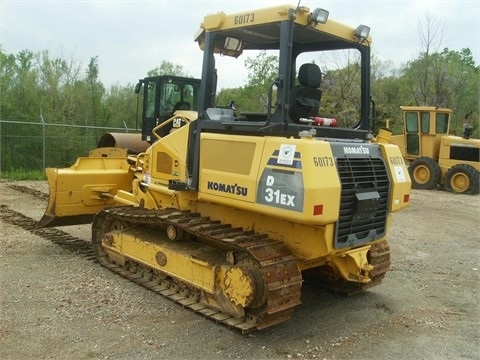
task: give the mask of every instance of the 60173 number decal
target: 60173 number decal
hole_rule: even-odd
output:
[[[313,161],[315,166],[318,167],[323,167],[334,166],[333,158],[329,156],[324,156],[322,157],[313,157]]]
[[[391,164],[394,165],[404,165],[404,161],[402,157],[398,156],[393,156],[389,158]]]
[[[253,23],[255,20],[255,14],[253,13],[250,13],[246,14],[235,16],[234,20],[234,24],[237,25],[245,24],[249,23]]]

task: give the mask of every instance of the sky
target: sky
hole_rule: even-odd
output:
[[[91,58],[97,56],[99,67],[99,80],[108,87],[117,84],[123,86],[134,84],[164,60],[180,65],[189,76],[200,77],[202,53],[193,39],[205,15],[219,12],[232,13],[288,3],[296,6],[299,0],[259,0],[255,1],[219,0],[179,0],[173,1],[155,0],[0,0],[0,46],[5,53],[14,54],[26,49],[36,52],[48,50],[50,57],[59,57],[81,64],[85,70]],[[360,24],[368,25],[371,29],[373,56],[382,61],[392,61],[394,68],[418,57],[421,48],[419,24],[425,26],[427,16],[439,22],[444,30],[441,45],[457,52],[464,48],[471,48],[477,67],[480,63],[480,0],[452,0],[448,1],[416,0],[391,1],[387,0],[301,0],[301,5],[311,8],[321,7],[329,11],[329,18],[354,27]],[[238,69],[232,72],[239,82],[236,86],[245,85],[247,72],[244,67],[244,61],[240,61]],[[219,83],[219,88],[230,85]]]

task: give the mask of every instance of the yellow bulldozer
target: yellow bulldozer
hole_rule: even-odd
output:
[[[203,53],[202,75],[195,109],[178,109],[168,120],[159,119],[146,140],[151,145],[137,154],[119,146],[99,147],[67,169],[47,169],[50,192],[48,207],[37,227],[61,225],[92,221],[92,245],[99,262],[104,266],[196,312],[244,332],[261,329],[286,321],[301,302],[301,290],[304,279],[351,294],[362,291],[381,282],[390,266],[390,249],[386,241],[393,213],[409,205],[411,182],[399,148],[385,140],[374,142],[371,135],[370,64],[370,38],[367,26],[350,27],[329,19],[328,11],[283,5],[231,14],[218,13],[205,16],[195,39]],[[216,83],[223,70],[215,65],[217,58],[239,62],[243,53],[274,52],[278,58],[278,77],[267,90],[268,106],[265,112],[237,112],[231,102],[227,107],[215,104]],[[352,128],[341,127],[340,121],[319,117],[321,73],[313,58],[334,51],[354,51],[358,56],[361,75],[359,81],[358,116]]]
[[[466,194],[477,194],[479,190],[480,150],[480,140],[471,138],[472,127],[464,123],[463,136],[454,136],[449,134],[452,109],[427,106],[401,106],[403,121],[403,134],[391,136],[391,141],[399,146],[403,156],[409,163],[409,172],[413,188],[420,189],[433,189],[440,185],[447,191]]]

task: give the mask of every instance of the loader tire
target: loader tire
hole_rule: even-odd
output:
[[[463,164],[458,164],[451,167],[447,172],[445,178],[445,190],[456,193],[468,194],[471,195],[479,193],[479,172],[469,165]]]
[[[413,189],[425,189],[430,190],[435,188],[439,182],[441,173],[440,168],[438,164],[434,159],[426,157],[420,157],[411,162],[409,168],[409,173],[411,178],[412,184]]]

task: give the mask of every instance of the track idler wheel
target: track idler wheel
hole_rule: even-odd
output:
[[[265,303],[265,280],[262,274],[258,263],[250,257],[246,257],[230,268],[225,273],[223,283],[223,292],[234,305],[244,308],[257,308],[261,306]]]
[[[184,231],[180,228],[173,225],[168,225],[166,231],[167,236],[170,240],[174,241],[178,241],[182,239],[184,235]]]
[[[224,287],[224,292],[232,303],[243,308],[251,307],[253,305],[258,305],[255,300],[262,298],[261,293],[261,283],[252,270],[245,267],[234,266],[225,272]]]

